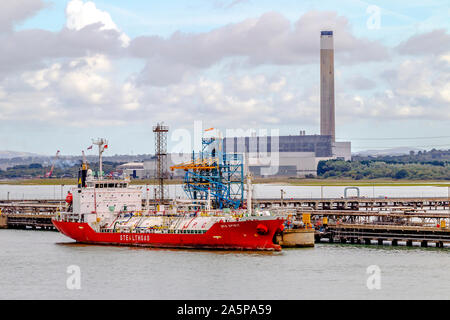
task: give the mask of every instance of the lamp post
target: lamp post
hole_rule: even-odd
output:
[[[284,200],[284,196],[286,193],[282,188],[281,191],[281,207],[285,206],[284,205],[283,200]]]
[[[60,198],[60,203],[59,207],[60,206],[59,210],[61,211],[62,210],[62,206],[63,192],[64,184],[61,185]]]

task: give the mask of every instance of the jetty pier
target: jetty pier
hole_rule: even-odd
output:
[[[419,245],[423,247],[431,246],[440,247],[450,246],[450,203],[449,198],[443,197],[366,198],[362,197],[350,198],[327,198],[315,199],[311,198],[269,199],[256,199],[252,202],[262,210],[267,209],[275,209],[279,211],[293,212],[296,217],[300,219],[301,215],[308,214],[315,229],[315,242],[366,244],[374,244],[381,245],[385,244],[398,245],[403,244],[408,246]],[[51,230],[55,230],[51,220],[54,215],[65,208],[64,200],[0,200],[0,228]],[[143,199],[143,205],[156,206],[156,201]],[[173,200],[167,199],[164,204],[169,205]]]

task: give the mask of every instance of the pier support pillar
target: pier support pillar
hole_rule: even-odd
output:
[[[427,241],[422,241],[421,243],[421,247],[428,247],[428,245]]]
[[[378,245],[383,245],[383,239],[378,239]]]
[[[0,213],[0,229],[4,229],[2,228],[6,229],[8,226],[7,220],[7,216],[5,215],[1,215]]]
[[[412,240],[408,240],[407,239],[406,244],[408,247],[412,247],[413,243]]]
[[[392,246],[398,246],[398,240],[394,239],[393,241],[392,239]]]

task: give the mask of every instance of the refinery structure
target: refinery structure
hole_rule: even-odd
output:
[[[301,130],[298,135],[278,136],[258,136],[254,134],[244,137],[224,137],[222,143],[224,152],[243,154],[243,160],[254,176],[262,177],[267,176],[284,176],[295,177],[316,176],[318,161],[333,159],[351,160],[351,142],[336,142],[335,125],[335,101],[334,78],[334,50],[333,31],[321,31],[320,38],[320,135],[307,135],[305,131]],[[156,158],[142,163],[125,164],[121,169],[136,178],[152,178],[158,170]],[[180,154],[175,155],[167,154],[168,167],[176,165],[177,161],[171,158],[180,159]],[[175,170],[169,174],[173,177],[180,177],[184,176],[183,170]],[[191,155],[185,154],[185,158],[189,159]]]

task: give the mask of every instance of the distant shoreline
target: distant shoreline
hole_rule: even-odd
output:
[[[290,186],[372,186],[427,186],[450,187],[450,181],[428,180],[409,180],[405,179],[401,180],[387,179],[358,180],[344,179],[311,179],[289,178],[254,178],[253,183],[256,184],[278,184]],[[0,185],[77,185],[77,179],[15,179],[13,180],[1,180]],[[148,179],[146,180],[132,180],[131,185],[156,185],[156,180]],[[171,180],[167,180],[166,184],[170,185],[177,184],[182,184],[184,180],[178,179]]]

